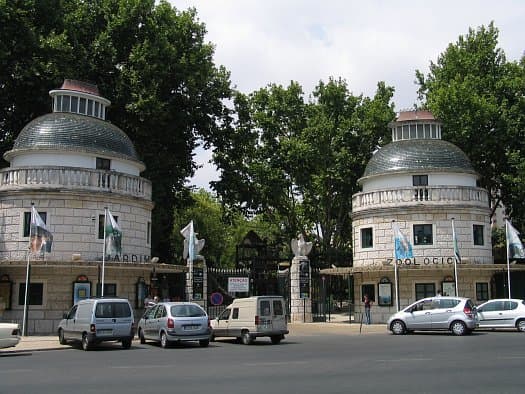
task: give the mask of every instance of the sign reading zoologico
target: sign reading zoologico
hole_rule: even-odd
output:
[[[424,257],[422,258],[415,258],[399,259],[395,260],[392,258],[387,259],[387,265],[393,265],[394,261],[398,266],[404,265],[405,266],[422,266],[445,265],[454,265],[454,257]],[[458,264],[462,264],[459,261]]]

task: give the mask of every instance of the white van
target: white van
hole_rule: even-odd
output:
[[[133,310],[128,300],[119,298],[93,298],[82,300],[74,305],[68,313],[65,313],[58,327],[58,335],[60,344],[65,344],[69,341],[73,341],[80,342],[84,350],[89,350],[94,345],[104,341],[120,341],[123,348],[127,349],[131,347],[132,342],[135,332],[135,324]]]
[[[283,297],[279,296],[254,296],[252,297],[235,299],[218,317],[211,321],[212,330],[212,341],[217,337],[234,337],[240,339],[245,344],[250,344],[258,337],[270,337],[272,344],[278,344],[283,339],[285,334],[288,334],[285,302]]]

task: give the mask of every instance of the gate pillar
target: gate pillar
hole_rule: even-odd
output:
[[[291,307],[291,322],[312,322],[311,280],[310,265],[310,261],[304,256],[294,256],[290,269]]]
[[[188,272],[186,274],[186,300],[197,303],[206,309],[207,307],[207,275],[206,262],[203,256],[197,255],[195,260],[187,259]]]

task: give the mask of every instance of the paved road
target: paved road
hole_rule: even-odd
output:
[[[186,393],[382,393],[522,393],[525,362],[524,334],[513,332],[479,332],[463,337],[456,337],[446,333],[430,333],[396,336],[385,333],[370,335],[352,335],[316,332],[293,334],[277,346],[264,339],[259,339],[255,345],[247,346],[224,340],[213,343],[207,349],[196,346],[162,349],[156,345],[140,345],[135,343],[131,350],[123,350],[117,345],[105,346],[97,351],[85,352],[76,349],[33,353],[29,357],[20,353],[0,358],[0,393]]]

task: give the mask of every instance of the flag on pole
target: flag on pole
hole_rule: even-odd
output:
[[[453,239],[454,255],[456,262],[461,263],[461,257],[459,251],[458,243],[456,234],[455,230],[454,221],[452,218],[452,235]]]
[[[195,236],[193,224],[193,220],[191,220],[189,224],[183,228],[180,232],[184,238],[184,247],[183,258],[189,258],[192,262],[195,258]]]
[[[518,258],[521,259],[525,258],[525,250],[523,245],[519,237],[519,233],[511,224],[507,219],[506,222],[506,238],[508,249],[507,251],[509,259],[514,259]]]
[[[413,258],[412,246],[409,241],[407,237],[401,232],[397,223],[393,223],[392,226],[394,234],[395,252],[395,256],[396,260],[402,259]]]
[[[118,224],[109,210],[110,209],[106,209],[105,214],[105,254],[111,256],[120,255],[122,252],[121,242],[122,238],[122,232]]]
[[[44,252],[50,253],[52,248],[53,236],[51,232],[47,229],[46,225],[38,213],[34,205],[32,205],[31,215],[30,230],[30,248],[31,252],[35,253],[39,253]]]

